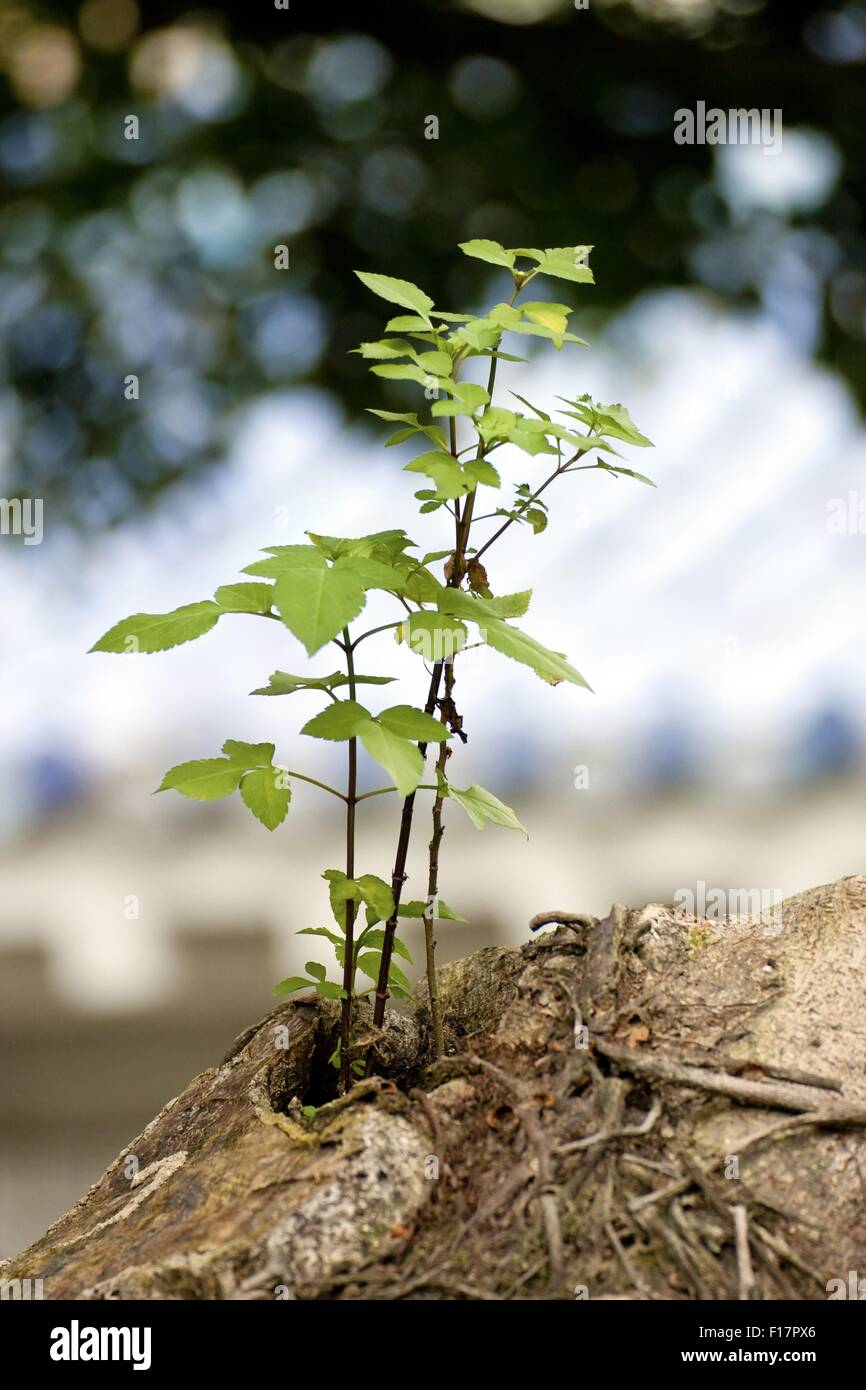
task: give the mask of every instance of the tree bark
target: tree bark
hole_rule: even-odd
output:
[[[379,1073],[337,1098],[337,1077],[326,1061],[339,1034],[339,1006],[316,998],[284,1003],[238,1039],[222,1062],[193,1079],[116,1159],[99,1182],[34,1245],[0,1267],[0,1279],[43,1278],[46,1298],[311,1299],[824,1298],[855,1270],[866,1274],[866,877],[853,877],[789,898],[771,918],[688,920],[662,905],[631,910],[616,904],[604,921],[575,914],[516,949],[488,948],[439,972],[447,1056],[436,1063],[425,1009],[390,1015],[382,1030],[361,1007],[356,1026],[359,1043],[372,1038]]]

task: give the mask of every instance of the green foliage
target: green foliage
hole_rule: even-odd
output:
[[[228,739],[222,747],[223,757],[198,760],[179,764],[166,773],[158,791],[173,789],[188,797],[199,800],[217,800],[239,790],[244,803],[258,820],[270,830],[276,829],[286,817],[291,797],[291,789],[285,769],[273,765],[274,744],[251,744]]]
[[[92,650],[121,653],[162,651],[202,636],[224,615],[259,616],[290,632],[311,657],[332,643],[342,652],[342,664],[329,674],[294,675],[279,669],[253,695],[307,695],[323,702],[300,726],[302,735],[349,747],[346,793],[301,773],[289,773],[274,763],[274,744],[226,740],[221,756],[181,763],[167,772],[159,789],[210,802],[239,791],[242,803],[271,831],[287,818],[293,778],[321,788],[346,803],[347,866],[324,871],[333,925],[302,928],[332,951],[343,981],[328,980],[326,966],[314,960],[275,987],[278,995],[311,988],[326,1000],[341,1000],[341,1041],[335,1053],[343,1087],[365,1070],[353,1034],[353,1000],[376,986],[374,1021],[380,1024],[385,993],[411,999],[412,985],[393,957],[411,963],[411,954],[394,929],[398,920],[423,922],[429,963],[433,922],[462,921],[438,895],[438,840],[431,840],[429,898],[401,902],[408,839],[401,835],[391,881],[354,870],[356,811],[365,798],[394,791],[405,799],[401,820],[411,825],[416,794],[422,787],[435,795],[434,827],[448,801],[456,802],[479,831],[489,825],[524,831],[513,809],[478,784],[461,789],[450,782],[447,743],[463,727],[453,696],[463,648],[484,644],[550,683],[590,687],[564,654],[543,645],[513,622],[528,613],[532,590],[495,594],[482,559],[502,531],[519,524],[538,536],[547,527],[549,485],[572,473],[596,470],[654,485],[620,461],[617,446],[650,447],[623,405],[597,403],[587,394],[564,400],[560,420],[513,391],[515,410],[493,398],[498,361],[522,361],[501,347],[507,335],[540,338],[559,348],[584,341],[569,330],[570,304],[518,298],[540,276],[575,285],[593,284],[587,246],[508,249],[487,238],[461,244],[465,255],[513,274],[514,294],[480,315],[437,310],[432,299],[413,283],[378,273],[356,272],[371,293],[405,311],[387,320],[381,339],[363,342],[356,351],[375,376],[432,395],[427,414],[370,407],[373,414],[396,428],[386,444],[424,443],[402,471],[426,480],[416,494],[420,516],[447,513],[443,547],[421,552],[401,528],[384,529],[361,537],[339,537],[308,531],[302,543],[270,546],[242,572],[251,579],[221,584],[213,599],[185,605],[167,614],[137,614],[115,625]],[[425,707],[402,702],[374,712],[357,698],[360,688],[390,684],[393,676],[355,672],[357,643],[385,630],[421,657],[431,677]],[[475,497],[481,487],[502,493],[502,473],[492,457],[505,446],[523,455],[529,477],[515,487],[513,501],[494,507],[497,529],[479,541]],[[352,637],[350,626],[364,609],[370,590],[388,594],[395,600],[395,620]],[[359,794],[357,772],[359,750],[384,769],[392,784]],[[473,358],[482,358],[487,386],[463,375]],[[428,750],[435,750],[435,765],[424,779]]]

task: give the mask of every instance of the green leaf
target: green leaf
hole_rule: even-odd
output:
[[[379,928],[366,930],[363,935],[363,945],[372,949],[381,950],[384,943],[385,931]],[[405,959],[411,964],[413,963],[411,955],[404,943],[395,935],[392,939],[394,953]]]
[[[386,331],[410,333],[414,336],[419,336],[430,341],[434,341],[433,335],[429,330],[433,327],[426,318],[421,318],[416,315],[398,316],[391,319],[386,323]]]
[[[612,465],[603,460],[598,460],[597,467],[614,474],[627,476],[639,481],[651,487],[655,488],[656,484],[647,476],[628,468]]]
[[[479,458],[465,462],[464,473],[470,477],[477,483],[498,488],[501,484],[501,478],[496,468],[486,459]]]
[[[583,262],[585,256],[594,248],[590,245],[579,245],[574,247],[546,248],[538,267],[538,273],[577,283],[594,283],[594,274]]]
[[[402,590],[403,580],[401,574],[394,566],[371,557],[359,555],[340,556],[335,562],[335,570],[352,572],[360,579],[365,589],[381,589],[393,592]]]
[[[512,395],[529,409],[533,411],[536,416],[543,421],[550,422],[551,417],[539,408],[533,405],[527,400],[516,392],[511,392]]]
[[[337,947],[342,948],[344,944],[343,939],[335,933],[325,928],[311,928],[299,929],[296,934],[303,935],[312,935],[326,938]]]
[[[303,977],[287,977],[274,988],[273,995],[282,995],[291,993],[301,989],[310,988],[312,983],[310,979]]]
[[[413,651],[429,662],[448,660],[465,646],[467,635],[465,626],[451,615],[425,610],[411,615],[397,630],[399,640],[406,641]]]
[[[346,626],[364,608],[365,592],[361,580],[350,572],[333,568],[292,569],[278,579],[275,588],[275,603],[284,622],[312,655]]]
[[[482,830],[487,822],[527,833],[518,820],[513,810],[503,803],[491,793],[476,784],[462,790],[449,785],[446,793],[461,805],[476,828]]]
[[[362,953],[357,957],[356,966],[369,978],[377,982],[381,959],[381,951],[371,951]]]
[[[454,589],[443,589],[439,602],[443,611],[467,618],[477,623],[487,644],[501,653],[528,666],[549,683],[556,684],[565,681],[591,689],[577,670],[570,665],[562,654],[548,650],[527,634],[503,621],[490,607],[497,601],[486,601]]]
[[[235,740],[226,740],[222,747],[221,752],[235,764],[246,770],[271,765],[275,750],[273,743],[254,744]]]
[[[426,911],[427,903],[417,900],[400,905],[398,912],[399,917],[418,919],[423,919]],[[460,917],[446,904],[442,898],[438,897],[435,901],[434,907],[433,920],[467,921],[467,919]]]
[[[399,364],[385,363],[377,365],[370,369],[376,375],[388,380],[409,380],[425,387],[432,382],[438,382],[438,378],[433,377],[431,373],[413,364]]]
[[[476,239],[458,244],[460,250],[468,256],[493,264],[511,269],[514,265],[516,252],[504,249],[497,241],[485,239]]]
[[[356,275],[367,288],[384,300],[414,311],[429,324],[429,314],[435,302],[425,293],[412,283],[382,274],[356,271]]]
[[[441,427],[420,422],[417,413],[404,413],[368,408],[368,412],[386,421],[404,423],[408,428],[395,434],[389,439],[388,444],[392,445],[401,442],[415,433],[423,433],[441,448],[447,451],[447,446],[444,433]]]
[[[484,631],[487,644],[502,654],[530,667],[543,679],[554,686],[564,681],[592,690],[590,686],[578,671],[570,665],[563,654],[549,650],[522,631],[498,619],[486,623]]]
[[[367,753],[390,774],[400,794],[405,797],[415,790],[423,776],[424,760],[414,743],[379,724],[371,721],[366,727],[361,729],[359,735]]]
[[[409,997],[413,996],[411,983],[405,975],[396,965],[393,961],[390,963],[388,983],[391,988],[397,987]]]
[[[444,500],[459,498],[470,490],[470,485],[458,461],[452,457],[441,453],[429,452],[421,455],[404,466],[404,471],[423,474],[436,484],[436,496]]]
[[[394,338],[372,342],[363,342],[352,352],[362,356],[366,360],[385,360],[405,356],[415,356],[415,349],[406,341],[399,338]]]
[[[445,350],[434,349],[418,353],[417,358],[418,365],[428,372],[436,376],[449,377],[453,366],[452,358]]]
[[[320,981],[315,984],[315,988],[317,993],[324,998],[340,1000],[347,997],[343,988],[338,984],[326,981]]]
[[[449,391],[474,412],[482,406],[489,404],[490,397],[486,388],[476,383],[468,381],[456,381],[449,384]]]
[[[375,875],[367,874],[359,876],[356,880],[362,899],[368,908],[368,924],[390,919],[394,909],[394,899],[390,886]]]
[[[349,678],[345,672],[336,671],[328,676],[318,677],[297,676],[279,670],[270,674],[268,686],[253,690],[250,694],[271,696],[286,695],[306,690],[315,690],[324,691],[336,689],[349,683]],[[356,684],[382,685],[394,682],[395,678],[380,676],[354,675]]]
[[[226,758],[213,758],[186,762],[175,766],[166,773],[157,791],[173,789],[190,798],[209,801],[219,799],[236,791],[243,773],[243,767]]]
[[[514,412],[496,406],[488,407],[477,422],[477,428],[485,443],[489,445],[496,439],[507,439],[508,431],[516,427],[518,418]]]
[[[273,585],[241,582],[234,584],[221,586],[215,593],[215,600],[225,611],[234,612],[267,614],[272,607],[274,591]]]
[[[213,628],[224,610],[211,599],[182,606],[166,614],[135,614],[123,620],[107,631],[89,651],[120,654],[143,653],[148,654],[169,649],[199,637]]]
[[[451,736],[441,722],[423,711],[407,705],[399,705],[382,711],[377,718],[377,722],[393,732],[407,738],[421,742],[441,742]]]
[[[493,597],[486,601],[486,605],[497,617],[505,619],[523,616],[528,610],[532,594],[532,589],[511,594]]]
[[[329,882],[329,896],[331,908],[337,924],[344,930],[346,926],[346,904],[350,899],[359,905],[361,898],[360,891],[355,881],[347,877],[343,871],[331,869],[323,872],[322,877]]]
[[[240,794],[244,803],[264,826],[272,831],[285,820],[291,798],[291,789],[289,785],[280,785],[287,776],[281,768],[267,767],[247,772],[242,779],[240,786]]]
[[[307,961],[304,967],[310,977],[319,981],[323,981],[326,977],[326,969],[324,965],[314,961]]]
[[[326,558],[315,545],[294,545],[265,548],[271,558],[261,561],[257,561],[247,567],[241,572],[255,576],[274,579],[281,577],[287,570],[302,569],[326,568]]]
[[[372,719],[370,712],[357,702],[350,700],[344,700],[331,704],[307,722],[301,729],[301,733],[318,738],[336,741],[344,741],[356,736]]]

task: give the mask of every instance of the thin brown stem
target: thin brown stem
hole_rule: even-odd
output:
[[[427,896],[424,913],[424,927],[427,978],[435,1057],[438,1061],[444,1054],[444,1042],[443,1023],[438,988],[435,956],[434,915],[438,903],[439,881],[439,857],[441,844],[444,833],[443,808],[444,797],[441,790],[449,751],[447,740],[443,739],[436,765],[437,779],[437,791],[432,810],[432,835],[429,845]],[[445,672],[445,699],[451,701],[455,681],[453,665],[449,665]],[[441,715],[443,724],[447,721],[444,709]]]
[[[345,1094],[351,1083],[351,1062],[350,1057],[355,966],[354,961],[354,924],[356,905],[351,898],[346,904],[345,947],[343,982],[344,995],[341,1012],[340,1057],[340,1090]],[[346,826],[346,874],[349,879],[355,878],[355,817],[357,801],[357,738],[349,739]],[[355,700],[356,689],[352,644],[348,627],[343,631],[343,643],[346,655],[350,699]]]
[[[389,992],[388,983],[402,889],[407,876],[406,867],[414,812],[415,792],[404,799],[392,876],[393,912],[385,927],[374,1005],[374,1027],[382,1027]],[[461,514],[459,503],[455,504],[455,554],[450,577],[446,582],[448,587],[458,588],[462,580],[466,549],[468,544],[477,488],[468,494]],[[425,712],[432,715],[436,709],[442,676],[446,663],[444,659],[436,662],[432,671]],[[496,376],[497,359],[494,355],[491,360],[487,389],[488,396],[491,400]],[[450,445],[452,456],[458,458],[457,443],[456,418],[451,416]],[[418,747],[422,757],[426,757],[427,745],[419,742]],[[373,1057],[371,1053],[368,1059],[368,1075],[372,1068]],[[517,286],[510,301],[512,305],[520,291]]]

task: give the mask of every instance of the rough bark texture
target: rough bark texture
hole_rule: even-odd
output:
[[[518,949],[486,949],[440,972],[448,1057],[434,1065],[425,1011],[391,1017],[384,1033],[370,1028],[381,1074],[336,1100],[328,1061],[339,1026],[336,1007],[319,1000],[285,1003],[238,1039],[223,1062],[194,1078],[119,1156],[98,1183],[33,1246],[0,1268],[2,1278],[42,1278],[49,1298],[662,1298],[827,1297],[827,1282],[866,1267],[866,877],[854,877],[789,898],[772,917],[715,923],[683,918],[661,905],[632,910],[616,905],[604,922],[583,918],[545,932]]]

